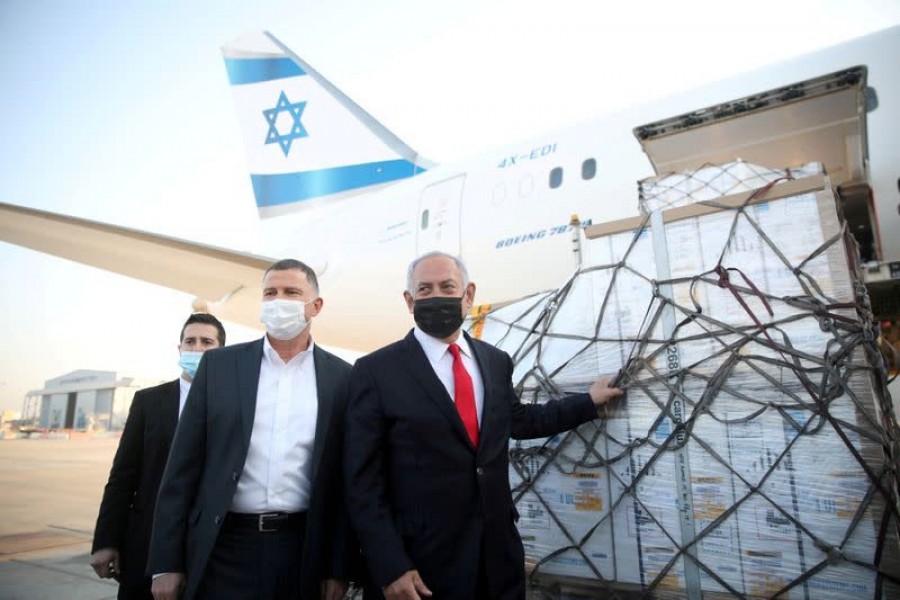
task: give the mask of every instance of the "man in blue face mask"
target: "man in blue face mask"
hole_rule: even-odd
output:
[[[155,501],[174,433],[201,356],[205,351],[225,345],[225,329],[215,316],[197,312],[188,318],[182,329],[178,347],[181,375],[179,379],[139,391],[135,394],[104,493],[96,525],[90,564],[101,578],[115,578],[119,583],[118,599],[152,599],[150,578],[145,574]]]

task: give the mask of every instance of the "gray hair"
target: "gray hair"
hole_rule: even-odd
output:
[[[462,258],[442,251],[431,251],[420,256],[413,260],[409,265],[407,273],[407,290],[414,295],[413,282],[413,273],[416,267],[423,261],[432,258],[446,258],[452,260],[460,270],[462,277],[462,283],[463,287],[467,286],[469,282],[469,276],[467,268]]]

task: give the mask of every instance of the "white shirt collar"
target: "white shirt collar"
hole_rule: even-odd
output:
[[[293,364],[305,360],[306,357],[311,356],[314,348],[314,342],[310,334],[309,343],[307,349],[299,353],[286,363],[281,358],[271,344],[268,338],[268,334],[263,337],[264,343],[263,350],[264,360],[278,365]]]
[[[184,408],[185,403],[191,387],[192,382],[185,380],[183,376],[180,376],[178,380],[180,385],[179,394],[178,414],[179,418]]]
[[[436,338],[425,333],[418,326],[414,326],[414,336],[420,344],[430,362],[437,362],[442,358],[449,348],[449,344],[440,339]],[[460,331],[460,335],[454,343],[458,345],[462,354],[469,358],[474,358],[467,340],[464,334]]]

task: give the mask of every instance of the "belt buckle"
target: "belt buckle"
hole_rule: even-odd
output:
[[[270,519],[275,520],[279,515],[277,512],[260,514],[258,520],[258,532],[274,532],[278,530],[274,528],[271,529],[265,527],[266,521]]]

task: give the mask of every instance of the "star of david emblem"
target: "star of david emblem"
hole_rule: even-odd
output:
[[[305,101],[294,103],[289,101],[283,90],[275,107],[263,111],[264,116],[269,124],[265,144],[278,143],[286,157],[288,156],[293,140],[309,136],[300,120],[306,104]],[[278,117],[282,113],[286,113],[292,118],[293,122],[289,132],[285,134],[280,133],[277,126]]]

